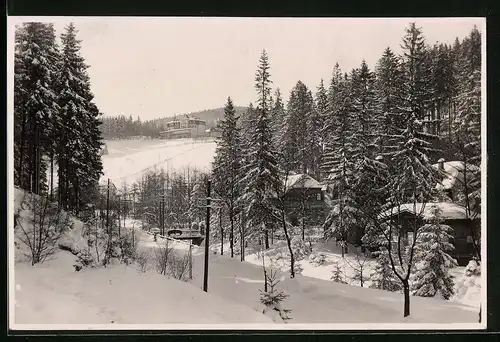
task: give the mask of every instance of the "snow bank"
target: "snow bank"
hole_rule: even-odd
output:
[[[23,264],[17,264],[15,272],[15,281],[17,290],[15,294],[15,324],[157,324],[190,323],[204,324],[209,323],[273,323],[270,319],[259,313],[242,305],[205,293],[196,287],[152,272],[138,273],[135,267],[120,265],[97,269],[85,269],[76,273],[72,267],[74,257],[67,252],[61,252],[56,255],[54,260],[33,267]]]

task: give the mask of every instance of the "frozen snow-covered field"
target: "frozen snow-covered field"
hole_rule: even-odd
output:
[[[102,156],[103,170],[104,174],[101,179],[110,179],[116,186],[120,186],[124,181],[130,184],[140,179],[144,172],[155,168],[169,170],[176,170],[181,172],[188,167],[200,170],[210,170],[213,159],[216,143],[212,140],[176,139],[178,140],[110,140],[105,142],[109,151],[107,155]]]

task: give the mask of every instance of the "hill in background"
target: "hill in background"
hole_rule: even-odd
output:
[[[218,119],[222,119],[224,115],[224,109],[222,106],[221,108],[207,109],[195,112],[180,114],[168,117],[166,117],[154,120],[157,125],[164,125],[168,122],[173,120],[176,117],[182,116],[186,115],[198,118],[207,122],[207,128],[215,126]],[[237,116],[239,116],[248,108],[244,107],[240,107],[236,106],[235,108]]]

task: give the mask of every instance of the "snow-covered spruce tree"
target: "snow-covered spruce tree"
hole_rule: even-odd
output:
[[[436,170],[432,167],[428,155],[433,149],[430,143],[426,139],[430,134],[423,134],[423,113],[427,99],[426,81],[424,77],[425,73],[423,61],[424,57],[424,41],[420,30],[412,23],[407,30],[403,42],[404,55],[403,60],[403,101],[395,115],[394,125],[393,129],[395,133],[389,139],[390,146],[394,146],[394,151],[389,153],[387,162],[390,175],[388,187],[389,191],[389,204],[395,208],[392,213],[398,215],[400,206],[405,204],[411,207],[414,220],[410,220],[406,230],[414,235],[413,241],[408,244],[405,235],[397,220],[391,219],[387,221],[385,225],[380,226],[387,240],[391,265],[396,275],[401,280],[404,296],[404,316],[410,316],[410,291],[409,280],[414,264],[414,258],[415,246],[420,230],[419,218],[421,218],[426,205],[435,197],[437,178]],[[394,247],[394,239],[398,239]],[[396,257],[399,265],[395,262]]]
[[[313,113],[313,100],[307,87],[299,80],[291,92],[287,107],[284,125],[284,132],[280,144],[280,149],[287,149],[287,154],[291,156],[290,162],[294,164],[286,167],[297,173],[306,173],[310,163],[311,151],[308,151],[309,144],[308,143],[308,117]]]
[[[269,240],[268,233],[271,225],[276,223],[278,214],[275,197],[280,184],[280,178],[277,160],[277,154],[272,144],[272,136],[269,116],[270,108],[270,78],[268,57],[264,49],[261,56],[256,74],[255,82],[255,87],[257,91],[258,97],[256,112],[256,124],[249,140],[250,144],[245,167],[245,176],[242,181],[245,186],[241,200],[246,206],[245,214],[249,225],[258,229],[260,228],[264,239],[266,249],[269,249]]]
[[[375,267],[371,273],[370,276],[371,283],[370,288],[372,288],[395,292],[401,291],[401,284],[400,280],[396,277],[391,267],[387,248],[381,246],[380,250],[374,253],[377,257],[377,262]]]
[[[240,129],[237,124],[238,118],[235,113],[234,105],[230,97],[228,99],[224,111],[224,119],[220,124],[222,132],[221,137],[217,142],[216,154],[213,165],[214,192],[220,196],[226,206],[230,224],[229,239],[230,245],[231,257],[234,257],[234,239],[235,219],[239,212],[237,201],[240,195],[241,162],[242,150],[242,143],[240,135]]]
[[[92,101],[94,97],[90,90],[90,80],[86,71],[88,67],[80,53],[80,41],[76,39],[77,30],[72,23],[65,28],[65,32],[61,35],[62,47],[62,60],[60,66],[58,85],[58,103],[60,107],[59,116],[60,120],[63,124],[59,136],[56,157],[58,168],[58,188],[59,201],[63,208],[72,209],[78,214],[78,210],[81,205],[81,191],[88,185],[97,183],[102,173],[102,164],[100,156],[102,140],[99,128],[100,122],[100,112]]]
[[[443,224],[442,211],[439,207],[435,206],[431,208],[432,212],[432,216],[428,223],[421,227],[415,248],[415,253],[416,269],[412,277],[411,289],[414,295],[426,297],[433,297],[438,294],[444,299],[448,299],[453,295],[454,289],[454,283],[451,275],[447,269],[457,266],[457,262],[449,253],[453,251],[454,247],[449,241],[452,239],[452,228]]]
[[[376,121],[377,123],[376,133],[378,138],[375,140],[375,144],[378,148],[379,153],[382,157],[395,150],[398,146],[392,146],[389,138],[398,133],[396,129],[398,126],[398,109],[402,100],[403,79],[398,57],[392,52],[390,48],[387,48],[378,62],[376,70],[375,91],[377,110],[379,114]]]
[[[328,176],[325,182],[335,189],[333,196],[333,206],[324,224],[324,229],[328,232],[327,236],[347,241],[348,232],[356,225],[358,214],[355,185],[357,184],[356,173],[359,162],[359,146],[354,135],[356,119],[353,115],[352,90],[351,79],[343,78],[337,63],[329,91],[329,117],[324,128],[326,132],[325,151],[323,158],[323,167]],[[343,246],[342,255],[346,252]]]
[[[323,79],[321,79],[319,86],[318,85],[315,100],[315,109],[317,113],[318,117],[319,125],[318,129],[315,133],[316,137],[317,136],[321,152],[320,160],[318,165],[321,166],[323,162],[321,158],[323,157],[324,148],[325,140],[325,123],[327,119],[328,115],[328,94],[326,88],[325,88]],[[323,179],[323,173],[321,167],[319,167],[315,175],[316,179]]]
[[[58,109],[56,93],[54,89],[54,82],[57,77],[57,70],[59,54],[55,39],[55,32],[53,24],[30,22],[16,28],[15,37],[14,74],[14,175],[15,184],[36,194],[45,193],[47,189],[46,178],[47,163],[45,157],[53,154],[52,138],[58,134],[59,127],[56,118]]]
[[[206,191],[206,187],[204,182],[206,178],[202,177],[193,178],[193,186],[191,192],[189,207],[188,211],[189,221],[198,223],[199,222],[204,222],[205,216],[205,209],[201,206],[205,205]]]
[[[278,146],[280,141],[282,140],[281,136],[283,132],[282,131],[283,123],[285,119],[286,112],[282,97],[281,92],[279,88],[277,88],[274,94],[274,101],[272,109],[272,116],[273,138],[273,142],[274,146]]]
[[[458,160],[462,162],[464,167],[462,185],[463,195],[459,199],[460,203],[465,206],[468,219],[472,220],[476,218],[480,212],[481,200],[481,178],[480,174],[481,158],[481,64],[480,60],[481,54],[481,34],[475,27],[466,40],[465,38],[459,62],[461,72],[459,79],[458,93],[455,100],[457,105],[456,116],[452,126],[452,144],[456,147]],[[476,257],[480,260],[480,239],[478,229],[473,228],[472,235],[476,253]]]

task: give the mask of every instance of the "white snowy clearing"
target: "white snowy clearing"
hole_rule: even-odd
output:
[[[124,180],[127,184],[131,184],[141,178],[144,172],[155,168],[169,170],[175,169],[181,173],[186,167],[196,168],[201,171],[211,169],[211,165],[215,151],[216,143],[212,140],[175,139],[177,140],[111,140],[105,141],[108,151],[107,155],[102,156],[103,168],[104,174],[101,179],[110,179],[116,186],[120,186]]]

